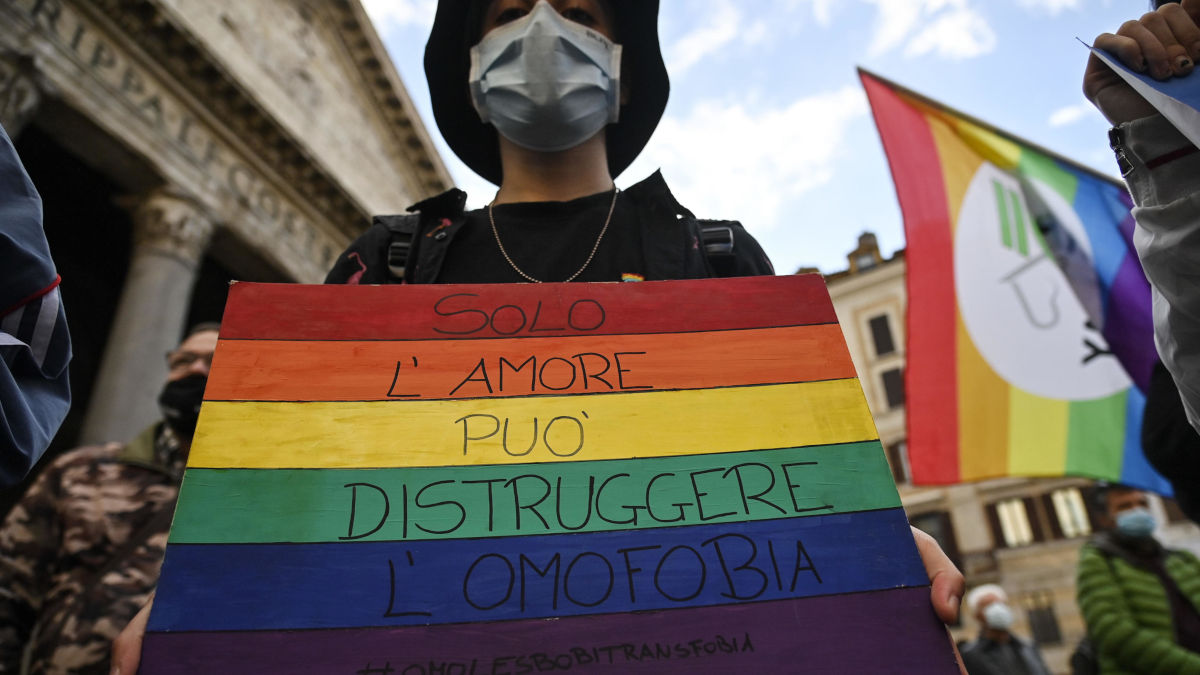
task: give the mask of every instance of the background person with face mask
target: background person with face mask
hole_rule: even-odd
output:
[[[1126,673],[1200,673],[1200,561],[1189,552],[1165,549],[1152,535],[1156,525],[1146,494],[1127,486],[1100,484],[1096,491],[1094,507],[1102,514],[1100,523],[1108,529],[1097,533],[1081,550],[1077,576],[1077,598],[1101,672],[1106,675]]]
[[[965,599],[969,613],[982,625],[980,636],[963,647],[961,651],[963,662],[969,675],[1051,675],[1036,647],[1009,632],[1016,618],[1003,588],[993,584],[985,584],[970,590]]]
[[[124,446],[118,443],[79,448],[64,454],[45,469],[7,517],[0,531],[0,673],[19,673],[23,652],[30,647],[30,673],[108,674],[111,641],[146,602],[156,585],[180,482],[195,427],[219,328],[216,324],[201,324],[192,329],[177,349],[167,355],[169,374],[159,399],[164,418]]]

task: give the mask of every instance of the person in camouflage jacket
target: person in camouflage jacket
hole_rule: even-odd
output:
[[[7,517],[0,531],[0,673],[73,674],[109,674],[111,642],[146,602],[155,589],[199,402],[218,335],[213,324],[196,327],[169,358],[170,373],[160,401],[168,421],[154,425],[127,444],[113,443],[68,451],[46,468]]]

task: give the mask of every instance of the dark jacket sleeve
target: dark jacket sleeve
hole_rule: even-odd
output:
[[[384,284],[393,282],[387,266],[387,258],[391,235],[386,226],[376,221],[339,256],[326,278],[324,284]]]
[[[42,227],[42,203],[8,136],[0,129],[0,489],[19,482],[44,452],[68,411],[70,399],[67,365],[71,356],[71,344],[58,285],[59,281]]]
[[[960,650],[960,655],[962,659],[964,667],[968,675],[991,675],[991,669],[984,659],[980,655],[976,641],[963,646]]]
[[[1188,421],[1179,390],[1171,374],[1160,360],[1155,366],[1147,394],[1141,439],[1146,458],[1156,470],[1171,482],[1179,505],[1193,521],[1200,522],[1200,436]]]

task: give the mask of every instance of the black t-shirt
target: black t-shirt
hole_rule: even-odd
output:
[[[612,190],[565,202],[529,202],[497,205],[494,209],[496,229],[509,257],[525,273],[543,282],[562,282],[576,272],[588,258],[603,228],[613,196]],[[527,282],[502,255],[485,208],[471,212],[449,248],[437,279],[437,283],[504,283]],[[618,195],[610,223],[591,261],[575,280],[589,282],[635,280],[644,276],[641,235],[635,212],[626,202],[624,195]]]

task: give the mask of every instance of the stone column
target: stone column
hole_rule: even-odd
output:
[[[37,81],[32,58],[15,52],[0,52],[0,122],[10,138],[15,139],[23,128],[32,118],[41,99],[42,93]]]
[[[199,263],[215,227],[212,221],[196,203],[174,191],[161,189],[137,203],[133,210],[134,227],[133,248],[130,266],[81,433],[81,441],[86,444],[113,441],[127,441],[160,418],[156,400],[167,375],[165,354],[179,344]]]

